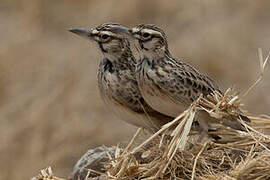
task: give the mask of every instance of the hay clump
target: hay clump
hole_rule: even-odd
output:
[[[218,93],[213,95],[220,106],[210,106],[202,108],[202,106],[207,100],[201,97],[176,119],[166,125],[159,131],[143,143],[131,150],[118,148],[116,158],[111,160],[110,167],[107,172],[108,177],[114,179],[142,179],[140,178],[155,179],[159,178],[166,179],[174,178],[191,179],[213,179],[222,177],[226,179],[244,177],[244,179],[251,179],[255,177],[268,177],[270,167],[268,162],[270,155],[270,136],[263,132],[270,132],[270,126],[263,126],[270,123],[270,118],[267,116],[249,116],[243,113],[235,103],[230,104],[233,98],[238,103],[236,96],[232,96],[233,89],[229,89],[227,95],[221,96]],[[246,132],[242,131],[238,131],[224,126],[220,123],[215,124],[215,131],[208,133],[213,135],[220,136],[221,139],[215,140],[207,140],[201,144],[195,143],[200,133],[191,130],[191,124],[197,110],[207,110],[210,115],[222,118],[225,116],[235,116],[235,119],[241,122],[246,129]],[[247,124],[239,118],[239,111],[243,115],[247,116],[252,122]],[[133,140],[137,137],[140,131],[139,130]],[[138,158],[138,154],[142,155]],[[210,102],[214,105],[216,103]],[[174,125],[180,123],[175,127]]]

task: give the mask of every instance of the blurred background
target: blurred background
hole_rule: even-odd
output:
[[[263,47],[265,57],[270,49],[270,1],[236,0],[220,0],[216,1],[202,0],[181,1],[177,0],[164,1],[154,0],[141,1],[113,0],[109,1],[89,0],[61,0],[57,1],[49,0],[0,0],[0,30],[1,34],[0,49],[0,179],[28,179],[37,174],[39,170],[50,165],[58,176],[67,177],[78,159],[89,149],[101,145],[113,145],[127,142],[136,130],[136,128],[121,121],[107,110],[100,98],[97,86],[97,68],[102,56],[95,45],[67,31],[70,27],[93,27],[106,22],[116,22],[130,26],[142,23],[153,23],[163,28],[167,34],[171,51],[174,56],[183,59],[211,76],[225,89],[233,85],[240,91],[246,90],[257,78],[259,73],[259,65],[257,55],[257,47]],[[249,95],[245,100],[245,108],[254,113],[269,113],[270,101],[270,67],[267,66],[264,79]]]

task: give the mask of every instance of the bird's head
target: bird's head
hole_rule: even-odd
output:
[[[113,55],[120,56],[126,51],[130,49],[130,46],[128,41],[125,35],[120,33],[118,33],[114,30],[116,29],[118,30],[125,27],[115,23],[106,23],[97,27],[89,29],[75,28],[69,30],[69,31],[87,39],[94,41],[98,44],[99,49],[106,55]]]
[[[155,57],[164,56],[165,53],[169,54],[168,46],[166,36],[163,30],[155,25],[151,24],[140,24],[140,25],[130,28],[128,33],[125,34],[127,34],[135,40],[135,45],[138,50],[142,56],[151,57]]]

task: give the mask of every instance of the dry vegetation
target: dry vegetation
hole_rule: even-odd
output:
[[[1,0],[0,27],[2,33],[0,47],[0,156],[0,179],[30,179],[38,170],[53,164],[54,173],[62,177],[67,177],[76,161],[87,149],[103,144],[110,145],[127,140],[136,129],[116,119],[107,111],[98,95],[96,83],[96,70],[101,56],[93,44],[73,36],[66,30],[72,27],[85,27],[94,26],[109,21],[132,25],[140,23],[156,23],[166,30],[172,51],[175,57],[183,58],[216,79],[223,88],[235,83],[237,91],[246,88],[257,76],[256,55],[257,47],[262,47],[267,50],[270,46],[269,1],[256,2],[251,0],[243,1],[200,1],[196,0],[186,1],[173,0],[169,1],[128,1],[124,0],[112,1],[82,0],[73,1],[11,0]],[[257,86],[256,91],[252,91],[244,101],[247,109],[256,114],[269,113],[270,101],[269,91],[270,87],[270,71],[266,71],[264,76],[266,80]],[[268,157],[255,156],[248,166],[237,166],[238,170],[242,172],[255,171],[254,162],[263,162]],[[255,152],[262,146],[257,144],[254,148],[245,151]],[[218,149],[215,145],[207,144],[208,148]],[[203,159],[198,158],[197,167]]]

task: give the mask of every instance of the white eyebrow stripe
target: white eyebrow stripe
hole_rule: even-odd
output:
[[[109,31],[100,31],[100,34],[105,34],[110,36],[115,34]]]
[[[161,36],[163,35],[159,32],[151,29],[143,29],[142,32],[143,33],[156,34],[160,36]]]
[[[139,32],[141,30],[138,28],[134,27],[133,29],[132,27],[132,32],[135,33]]]

